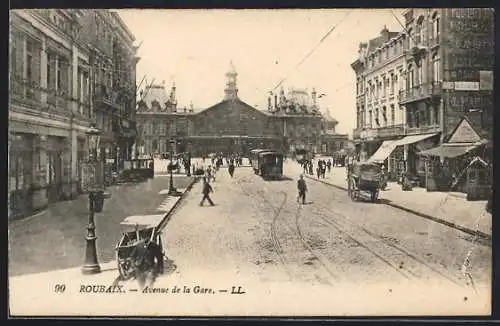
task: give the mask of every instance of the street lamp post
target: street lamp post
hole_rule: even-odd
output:
[[[97,157],[97,149],[99,146],[101,131],[92,124],[87,133],[90,156],[90,162],[94,167],[94,174],[92,183],[89,189],[89,217],[87,229],[86,242],[85,261],[82,270],[82,274],[95,274],[100,273],[101,270],[98,262],[96,246],[95,224],[94,219],[95,209],[95,205],[98,194],[103,190],[96,187],[100,186],[95,184],[96,177]]]
[[[174,188],[173,179],[173,147],[176,143],[176,140],[173,138],[172,137],[169,143],[170,143],[170,172],[169,189],[168,194],[171,195],[175,196],[179,194],[178,193],[176,189]]]

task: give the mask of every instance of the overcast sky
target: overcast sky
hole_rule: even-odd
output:
[[[402,31],[401,27],[389,9],[254,10],[155,10],[133,9],[129,10],[117,10],[136,38],[137,45],[142,43],[138,54],[141,58],[137,66],[137,83],[145,74],[148,81],[165,82],[168,90],[175,79],[179,106],[188,106],[191,100],[195,108],[207,108],[223,99],[226,73],[232,60],[238,73],[239,98],[260,109],[265,109],[269,92],[286,76],[283,85],[286,91],[289,87],[316,89],[318,93],[324,93],[328,96],[321,98],[320,106],[329,108],[331,115],[339,121],[337,132],[351,134],[355,124],[355,75],[350,65],[356,58],[359,43],[378,36],[385,24],[392,31]],[[314,48],[325,34],[337,24],[336,29],[316,49],[314,53],[297,68],[297,64]],[[402,23],[401,9],[392,9]]]

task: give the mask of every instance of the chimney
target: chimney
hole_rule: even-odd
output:
[[[385,40],[389,40],[389,30],[388,30],[386,25],[383,26],[385,27],[381,30],[380,34]]]

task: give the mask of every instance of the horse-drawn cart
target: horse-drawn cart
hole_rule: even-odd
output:
[[[374,202],[378,199],[382,174],[381,167],[375,163],[359,162],[355,162],[352,166],[348,176],[348,194],[354,202],[360,198],[361,192],[366,192],[370,193],[370,197],[372,202]]]
[[[129,228],[133,226],[134,230],[125,232],[116,247],[116,258],[119,272],[121,280],[127,280],[134,277],[138,278],[148,272],[152,272],[156,275],[163,273],[164,265],[164,254],[162,242],[160,223],[165,215],[151,215],[147,216],[131,216],[125,219],[121,224]]]

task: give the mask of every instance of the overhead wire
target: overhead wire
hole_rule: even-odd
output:
[[[314,47],[308,52],[304,58],[297,63],[292,71],[287,76],[282,79],[274,86],[270,92],[274,91],[275,90],[283,84],[283,82],[287,80],[294,71],[300,67],[316,50],[331,34],[349,15],[352,11],[352,10],[353,9],[349,10],[339,22],[333,25]]]
[[[406,34],[407,35],[413,40],[414,44],[418,44],[418,43],[415,38],[410,34],[408,30],[396,15],[394,12],[395,11],[391,9],[390,11],[392,15],[402,28]]]

